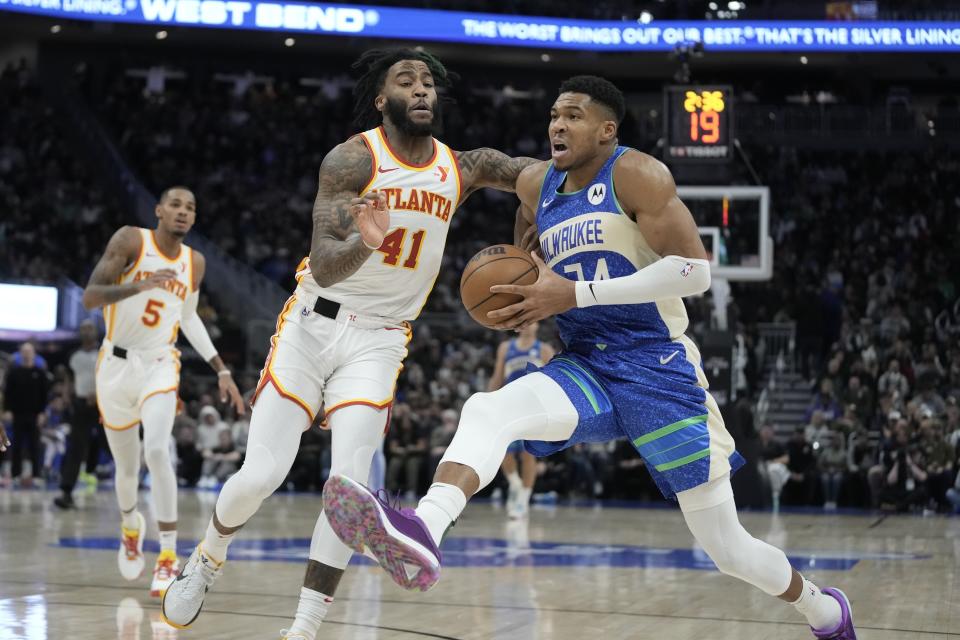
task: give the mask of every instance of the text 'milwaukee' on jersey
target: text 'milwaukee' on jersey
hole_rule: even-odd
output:
[[[105,307],[104,314],[107,328],[106,339],[122,348],[148,351],[175,344],[177,340],[184,302],[193,285],[193,251],[183,243],[177,256],[167,256],[159,249],[152,230],[140,228],[141,247],[138,259],[124,270],[116,284],[138,282],[163,269],[172,269],[177,273],[176,279],[167,282],[164,286],[147,290]]]
[[[391,147],[381,126],[359,134],[371,153],[373,160],[372,176],[361,194],[377,191],[385,193],[390,216],[390,225],[383,244],[349,277],[329,287],[321,287],[311,275],[308,258],[304,258],[297,270],[298,297],[322,297],[339,303],[348,309],[364,314],[400,320],[414,320],[424,306],[439,272],[451,217],[458,206],[461,194],[460,171],[453,151],[440,141],[433,139],[434,151],[432,157],[421,165],[406,164]]]
[[[560,193],[567,172],[557,171],[551,162],[545,175],[539,198],[536,217],[541,249],[546,262],[557,274],[572,280],[597,280],[628,276],[660,259],[649,246],[636,223],[622,209],[616,197],[613,181],[613,171],[616,161],[630,148],[619,146],[586,188],[570,193]],[[641,347],[645,342],[677,339],[687,330],[688,318],[681,297],[651,303],[596,306],[572,309],[556,317],[559,333],[564,344],[571,349]]]

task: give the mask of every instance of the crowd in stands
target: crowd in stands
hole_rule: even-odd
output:
[[[64,141],[59,118],[42,95],[35,75],[25,62],[7,64],[0,73],[0,210],[0,273],[5,281],[28,283],[56,283],[62,276],[84,283],[103,247],[122,219],[117,203],[100,189],[87,164]]]
[[[766,458],[789,473],[782,488],[784,504],[870,505],[900,510],[947,509],[956,503],[960,466],[960,295],[957,284],[960,262],[953,245],[960,231],[960,185],[951,177],[960,167],[958,154],[941,149],[922,153],[779,153],[766,174],[773,191],[787,200],[777,208],[791,214],[776,220],[777,262],[775,279],[764,286],[740,287],[745,322],[765,317],[796,322],[796,367],[811,384],[811,399],[804,420],[785,447],[766,436]]]
[[[762,425],[756,432],[763,454],[757,463],[777,505],[877,507],[902,510],[947,510],[960,505],[960,310],[956,280],[960,262],[952,243],[959,236],[960,156],[946,150],[886,153],[748,149],[774,195],[775,275],[769,283],[733,285],[733,325],[747,346],[744,390],[750,398],[760,391],[769,372],[759,370],[757,323],[771,320],[796,324],[796,346],[786,367],[798,370],[811,387],[810,407],[788,440],[777,437],[776,425]],[[154,191],[181,182],[195,188],[199,204],[197,228],[235,256],[288,287],[295,264],[306,252],[316,172],[325,151],[343,139],[352,103],[348,81],[336,76],[309,87],[290,80],[263,82],[255,76],[214,77],[213,71],[166,82],[162,91],[147,91],[144,78],[119,73],[86,94],[132,169]],[[0,196],[11,214],[0,219],[0,275],[48,280],[63,272],[81,278],[120,219],[77,158],[63,147],[28,72],[11,67],[1,76],[0,175]],[[497,336],[478,329],[465,330],[441,314],[459,309],[458,280],[465,261],[481,246],[512,239],[514,197],[486,191],[473,196],[453,220],[445,264],[427,308],[441,322],[417,324],[384,447],[387,485],[392,491],[420,494],[454,432],[460,407],[471,393],[487,389]],[[184,405],[172,434],[183,485],[213,488],[242,463],[247,425],[222,411],[197,381],[184,377]],[[628,442],[582,445],[542,461],[537,491],[573,496],[659,499],[659,495]],[[481,91],[462,89],[455,95],[460,106],[447,111],[444,138],[455,148],[494,146],[514,155],[545,156],[541,100],[507,101]],[[69,376],[54,353],[45,374],[51,384],[38,426],[45,446],[36,466],[53,476],[69,420]],[[330,433],[318,428],[307,431],[286,488],[318,490],[329,468]],[[695,333],[709,326],[709,297],[688,301]],[[32,220],[54,218],[66,221],[39,232]],[[44,170],[27,176],[21,167],[27,163]],[[242,386],[249,394],[256,380],[249,377]]]

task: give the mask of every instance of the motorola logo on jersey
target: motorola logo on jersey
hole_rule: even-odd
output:
[[[593,205],[598,205],[602,203],[606,195],[606,185],[603,183],[596,183],[589,188],[588,193],[588,200]]]

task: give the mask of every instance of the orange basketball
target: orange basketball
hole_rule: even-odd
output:
[[[501,293],[495,294],[490,292],[490,286],[506,284],[526,285],[533,284],[538,279],[538,268],[528,253],[512,245],[502,244],[488,247],[475,254],[466,265],[461,278],[460,287],[461,298],[464,306],[475,321],[489,328],[495,323],[487,317],[487,313],[519,302],[522,298],[518,295]]]

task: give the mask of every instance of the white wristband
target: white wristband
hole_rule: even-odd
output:
[[[227,369],[223,369],[225,370],[218,371],[217,374],[219,376],[231,376],[232,372]]]

